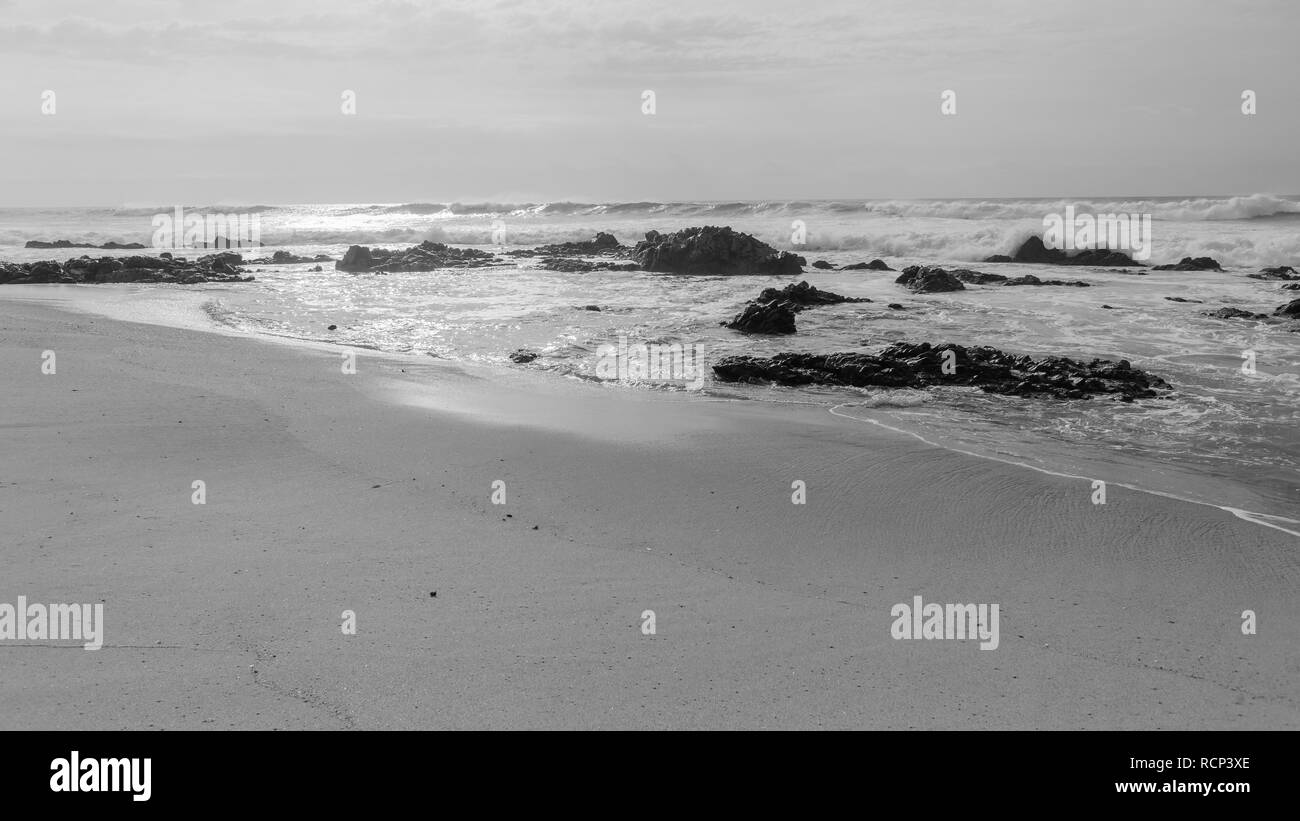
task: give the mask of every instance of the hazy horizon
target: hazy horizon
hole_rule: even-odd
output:
[[[1300,8],[1287,2],[1102,2],[1053,6],[1017,0],[970,6],[929,2],[815,2],[796,7],[776,2],[565,3],[290,0],[186,7],[183,20],[162,0],[116,2],[0,0],[0,205],[46,207],[240,203],[585,202],[885,199],[985,199],[1077,197],[1175,197],[1190,189],[1258,193],[1300,190],[1300,165],[1291,148],[1300,120],[1300,85],[1289,59]],[[1257,95],[1257,113],[1243,115],[1241,95],[1247,88]],[[942,93],[955,91],[956,114],[941,114]],[[655,92],[655,113],[642,113],[645,90]],[[355,114],[344,114],[343,92],[355,92]],[[42,113],[50,90],[53,113]]]

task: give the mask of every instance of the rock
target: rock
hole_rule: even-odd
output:
[[[887,307],[892,310],[906,310],[905,306],[901,304],[897,303],[890,303]]]
[[[1282,286],[1281,289],[1284,290],[1300,290],[1300,283],[1291,283]]]
[[[109,250],[141,250],[147,248],[142,243],[120,243],[113,241],[98,245],[92,243],[74,242],[67,240],[46,241],[30,240],[25,243],[24,248],[31,249],[60,249],[79,248]]]
[[[598,305],[584,305],[584,310],[588,311],[599,312],[602,310]]]
[[[959,279],[952,274],[939,267],[908,266],[895,281],[917,293],[931,293],[963,290],[966,288]]]
[[[1115,309],[1114,306],[1113,306],[1106,304],[1099,306],[1103,309],[1111,310]]]
[[[55,283],[123,283],[130,282],[153,283],[194,284],[209,282],[252,282],[253,276],[243,276],[242,259],[238,253],[226,252],[202,257],[191,263],[182,258],[173,258],[169,255],[91,258],[87,256],[68,260],[63,264],[50,260],[22,264],[0,263],[0,284]]]
[[[525,349],[519,349],[508,355],[510,360],[518,364],[524,364],[532,362],[539,357],[539,354]]]
[[[1228,319],[1263,319],[1268,315],[1255,313],[1237,308],[1229,307],[1225,307],[1212,312],[1203,312],[1202,315],[1213,318]]]
[[[1278,307],[1274,312],[1274,315],[1295,318],[1300,317],[1300,299],[1296,299],[1283,306]]]
[[[760,304],[776,302],[796,312],[802,311],[806,308],[819,305],[872,302],[867,298],[855,298],[843,296],[832,292],[820,290],[804,281],[795,284],[791,284],[782,289],[770,288],[764,289],[755,301]]]
[[[750,236],[725,227],[706,226],[686,229],[666,236],[655,231],[647,232],[645,240],[634,247],[632,256],[645,270],[681,274],[732,275],[779,275],[792,276],[801,273],[806,259],[788,252],[778,252],[770,246]]]
[[[1193,258],[1185,257],[1179,263],[1154,266],[1151,270],[1158,271],[1200,271],[1207,270],[1218,271],[1222,270],[1218,262],[1212,258],[1206,257]]]
[[[1287,266],[1277,266],[1277,267],[1261,269],[1260,273],[1247,275],[1247,277],[1264,280],[1300,280],[1300,274],[1294,268]]]
[[[1040,236],[1031,236],[1019,247],[1014,256],[994,255],[986,258],[984,262],[1011,262],[1058,265],[1127,266],[1141,267],[1142,263],[1134,260],[1126,254],[1108,249],[1086,249],[1071,256],[1061,249],[1048,249]]]
[[[313,272],[323,272],[323,268],[319,265],[317,265],[310,269]]]
[[[337,329],[337,325],[333,324],[332,324],[328,326],[327,330],[333,331]]]
[[[826,270],[830,270],[834,268],[833,264],[824,260],[819,260],[813,263],[812,262],[812,267],[819,269]]]
[[[1175,302],[1184,303],[1196,303],[1203,304],[1202,300],[1191,299],[1179,297],[1172,297],[1166,296],[1164,299]]]
[[[354,245],[349,247],[342,260],[336,262],[335,269],[347,272],[358,272],[368,270],[374,263],[369,247]]]
[[[976,284],[1004,283],[1008,281],[1008,277],[1002,275],[979,272],[967,269],[955,269],[949,272],[958,279],[965,283]]]
[[[496,259],[491,253],[474,249],[462,249],[452,248],[444,244],[425,241],[419,245],[400,251],[351,246],[341,260],[335,263],[335,269],[351,273],[366,272],[388,273],[393,272],[417,272],[451,268],[475,268],[490,265]]]
[[[605,232],[598,232],[593,239],[588,241],[551,244],[529,249],[517,249],[507,252],[506,256],[523,257],[543,256],[548,257],[568,257],[581,256],[592,257],[596,256],[625,258],[630,255],[631,249],[620,244],[614,236]]]
[[[844,266],[839,270],[869,270],[892,271],[896,270],[887,265],[883,260],[878,259],[874,259],[868,263],[858,263]]]
[[[712,366],[717,379],[726,382],[774,383],[792,386],[813,384],[856,387],[925,388],[940,385],[976,386],[991,393],[1021,396],[1041,395],[1064,399],[1080,399],[1098,395],[1112,395],[1124,401],[1155,397],[1170,387],[1160,377],[1132,368],[1128,361],[1093,360],[1086,362],[1056,356],[1035,360],[1027,356],[1015,356],[990,347],[964,347],[960,345],[898,342],[875,354],[854,352],[826,354],[784,353],[768,358],[728,355]],[[948,360],[955,363],[955,373],[945,373],[943,366]]]
[[[548,270],[570,273],[586,273],[594,271],[626,271],[637,270],[638,266],[634,263],[617,263],[608,261],[592,262],[587,260],[564,258],[544,258],[536,266]]]
[[[1090,287],[1090,283],[1080,281],[1042,280],[1033,275],[1025,275],[1017,278],[1009,279],[1002,283],[1003,286],[1058,286],[1081,287]]]
[[[748,333],[773,334],[796,334],[795,311],[785,305],[777,303],[768,303],[762,304],[751,302],[730,322],[724,324],[728,328]]]

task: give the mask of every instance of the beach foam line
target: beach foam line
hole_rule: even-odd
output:
[[[1221,505],[1166,492],[1120,482],[1113,482],[1083,475],[1054,471],[1027,463],[972,451],[932,441],[915,432],[889,425],[876,419],[854,416],[838,411],[846,407],[862,406],[862,403],[840,403],[827,409],[830,414],[839,417],[872,424],[893,432],[910,436],[927,445],[970,456],[1028,469],[1044,474],[1061,478],[1076,479],[1089,482],[1100,481],[1137,492],[1158,496],[1174,500],[1218,509],[1246,521],[1281,531],[1300,538],[1300,521],[1277,515],[1259,513],[1225,505]],[[1297,528],[1291,529],[1282,524]]]

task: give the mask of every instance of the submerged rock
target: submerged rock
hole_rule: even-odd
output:
[[[790,386],[815,384],[862,387],[923,388],[941,385],[975,386],[991,393],[1021,396],[1041,395],[1064,399],[1080,399],[1098,395],[1113,395],[1124,401],[1155,397],[1170,387],[1159,377],[1131,367],[1128,361],[1093,360],[1086,362],[1055,356],[1036,360],[1026,356],[1015,356],[987,346],[965,347],[959,345],[898,342],[875,354],[853,352],[826,354],[784,353],[768,358],[744,356],[725,356],[712,367],[718,379],[729,382],[775,383]]]
[[[840,270],[867,270],[894,271],[896,270],[887,265],[882,259],[874,259],[867,263],[858,263],[842,266]]]
[[[966,288],[959,279],[951,273],[939,267],[919,266],[908,266],[895,281],[917,293],[931,293],[963,290]]]
[[[949,272],[964,283],[975,284],[1005,283],[1009,278],[1002,275],[974,271],[967,269],[955,269]]]
[[[1128,255],[1122,252],[1104,248],[1082,250],[1071,256],[1061,249],[1048,249],[1040,236],[1031,236],[1019,247],[1014,256],[994,255],[986,258],[985,263],[1008,262],[1060,265],[1119,266],[1141,267],[1143,263],[1134,260]]]
[[[337,270],[354,273],[369,272],[429,271],[448,268],[481,267],[492,264],[495,258],[491,253],[474,249],[462,249],[452,248],[444,244],[425,241],[419,245],[400,251],[353,245],[335,265]]]
[[[525,364],[533,361],[539,357],[538,353],[525,349],[518,349],[507,356],[511,361],[520,364]]]
[[[1246,275],[1250,278],[1265,280],[1300,280],[1300,274],[1294,268],[1287,266],[1279,266],[1275,267],[1262,269],[1259,273]]]
[[[537,263],[538,268],[560,272],[575,273],[586,273],[596,271],[628,271],[637,270],[638,266],[634,263],[620,263],[609,261],[601,261],[595,262],[582,259],[560,258],[544,258]]]
[[[1008,286],[1057,286],[1080,287],[1090,287],[1090,283],[1082,281],[1043,280],[1033,275],[1026,275],[1012,279],[1008,279],[1001,285]]]
[[[1203,300],[1190,299],[1179,297],[1171,297],[1167,296],[1163,298],[1169,301],[1183,303],[1196,303],[1203,304]]]
[[[813,263],[812,262],[812,267],[819,269],[825,270],[829,270],[834,268],[833,264],[824,260],[819,260]]]
[[[724,227],[707,226],[686,229],[665,236],[656,231],[647,232],[645,240],[637,244],[632,251],[632,258],[648,271],[682,274],[742,275],[798,275],[806,261],[803,257],[775,249],[749,235]]]
[[[1267,318],[1267,314],[1256,313],[1233,307],[1225,307],[1214,311],[1201,313],[1204,316],[1223,319],[1263,319]]]
[[[551,244],[528,249],[517,249],[506,252],[506,256],[525,257],[541,256],[546,257],[583,257],[606,256],[624,258],[630,255],[631,248],[620,244],[614,236],[606,232],[598,232],[592,240]]]
[[[1212,258],[1206,257],[1193,258],[1185,256],[1179,263],[1154,266],[1151,270],[1160,271],[1202,271],[1206,270],[1217,271],[1222,270],[1218,262]]]

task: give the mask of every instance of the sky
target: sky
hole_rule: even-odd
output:
[[[1092,2],[998,0],[634,0],[224,0],[218,4],[167,0],[0,0],[0,206],[446,202],[505,202],[1180,195],[1300,192],[1300,73],[1295,66],[1300,3],[1293,0],[1096,0]],[[1256,114],[1241,113],[1244,90],[1255,92]],[[947,90],[955,92],[955,115],[940,110]],[[355,94],[355,114],[343,113],[345,91]],[[654,113],[644,113],[643,92],[654,92]]]

